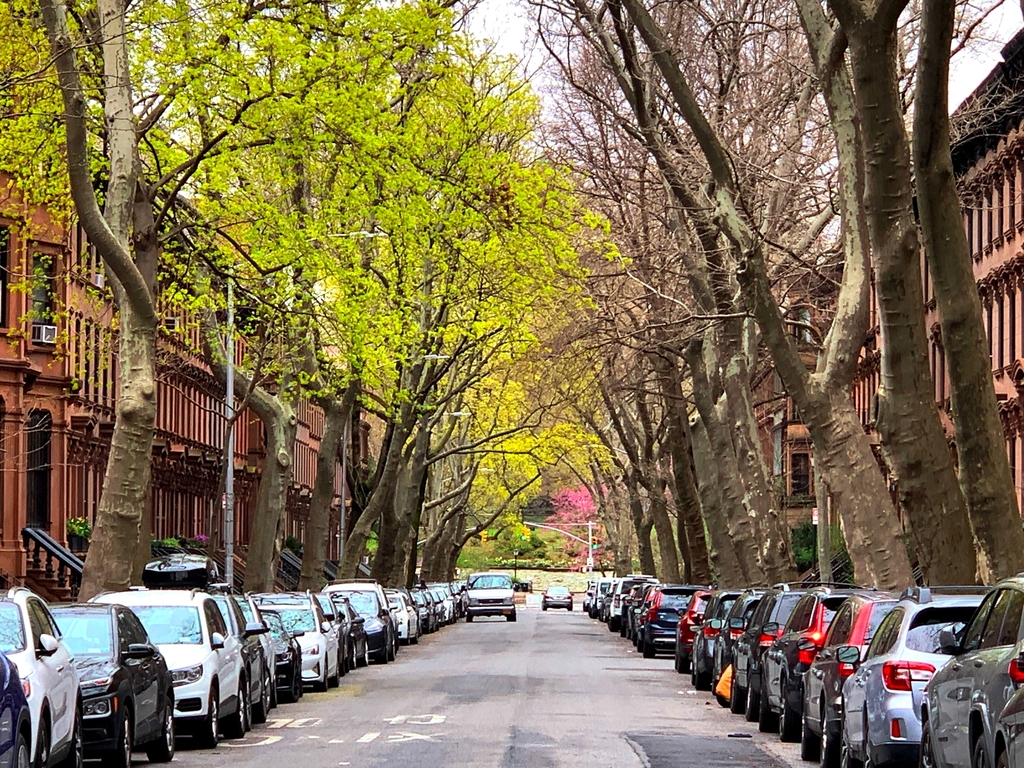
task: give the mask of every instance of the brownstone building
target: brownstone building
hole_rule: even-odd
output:
[[[0,177],[0,233],[0,547],[0,576],[14,582],[27,577],[25,528],[43,531],[60,544],[67,544],[66,523],[71,517],[95,520],[114,419],[117,390],[116,319],[104,286],[104,270],[78,228],[63,228],[43,210],[29,205]],[[184,318],[165,311],[158,352],[158,412],[152,462],[151,526],[154,538],[195,537],[206,533],[211,514],[221,502],[220,487],[225,431],[224,392],[195,350],[199,338],[186,338]],[[295,405],[299,424],[294,454],[294,475],[287,508],[287,533],[302,540],[323,426],[323,411],[305,400]],[[262,423],[248,410],[235,423],[236,540],[243,558],[264,459]],[[337,558],[341,472],[337,472],[335,510],[327,556]],[[357,456],[365,438],[358,428],[352,436]],[[237,346],[238,361],[244,357],[244,343]]]

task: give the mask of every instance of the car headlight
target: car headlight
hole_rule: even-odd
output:
[[[178,670],[173,670],[171,673],[172,681],[174,686],[186,685],[197,682],[202,679],[203,673],[203,665],[200,664],[190,668]]]
[[[515,600],[511,597],[507,597],[503,599],[503,603],[506,605],[512,605],[514,601]]]
[[[472,596],[469,600],[469,604],[472,606],[476,606],[479,605],[479,599]]]
[[[111,714],[111,698],[105,697],[95,700],[83,702],[83,717],[101,717]]]
[[[81,683],[82,693],[85,697],[103,692],[108,688],[111,682],[111,676],[84,681]]]
[[[315,656],[320,655],[321,649],[318,643],[307,649],[303,650],[303,656]]]
[[[364,624],[364,628],[367,633],[373,633],[381,631],[384,626],[383,622],[375,618],[368,618]]]
[[[286,662],[290,660],[292,655],[290,649],[283,652],[276,654],[275,659],[277,663],[282,663]]]

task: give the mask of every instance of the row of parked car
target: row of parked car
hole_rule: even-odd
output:
[[[235,594],[208,579],[216,567],[204,558],[175,556],[151,563],[146,572],[155,576],[146,588],[103,593],[84,603],[50,605],[29,589],[17,586],[0,599],[0,765],[22,768],[79,768],[85,758],[101,758],[104,768],[129,768],[133,751],[144,751],[151,762],[171,762],[179,736],[189,736],[192,746],[214,748],[221,738],[240,738],[280,703],[297,701],[307,689],[325,691],[356,668],[393,661],[401,648],[465,615],[467,601],[463,583],[434,584],[412,589],[387,590],[371,579],[332,583],[318,593],[300,592]]]
[[[695,689],[711,691],[721,705],[767,732],[777,732],[783,741],[799,742],[802,759],[819,762],[822,768],[915,765],[925,768],[1024,768],[1024,578],[1023,574],[991,586],[912,588],[899,594],[837,583],[778,584],[770,588],[716,589],[693,585],[667,585],[645,574],[595,581],[589,586],[583,607],[591,616],[633,642],[646,658],[671,652],[676,672],[689,675]]]

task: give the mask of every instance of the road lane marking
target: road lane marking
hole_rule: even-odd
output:
[[[267,746],[281,741],[283,737],[279,736],[269,736],[259,741],[251,743],[244,743],[237,741],[222,741],[221,746],[234,748],[245,747],[252,747]]]
[[[369,743],[375,740],[380,736],[380,732],[368,732],[359,738],[356,743]]]
[[[424,714],[422,715],[400,715],[389,718],[385,718],[384,721],[392,725],[408,724],[419,725],[436,725],[443,724],[446,719],[446,715],[430,714]]]
[[[338,738],[336,738],[331,740],[327,743],[332,744],[339,744],[344,743],[344,739]]]
[[[398,743],[416,741],[433,741],[435,737],[442,734],[421,734],[409,732],[402,732],[395,734],[389,734],[388,739],[388,743]]]
[[[309,717],[310,718],[302,718],[296,719],[287,724],[286,728],[300,728],[315,727],[322,724],[322,719]]]

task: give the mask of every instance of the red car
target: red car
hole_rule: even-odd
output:
[[[685,611],[680,616],[676,630],[676,667],[684,672],[689,672],[691,668],[693,643],[696,629],[703,621],[705,608],[708,600],[712,593],[706,589],[694,593]]]

